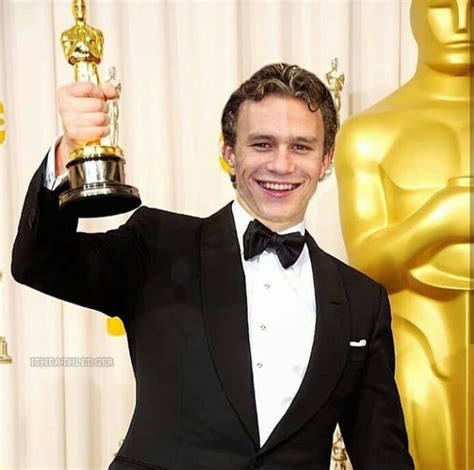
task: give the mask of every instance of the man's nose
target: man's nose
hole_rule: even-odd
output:
[[[287,148],[278,148],[275,152],[272,157],[267,164],[267,168],[268,170],[276,173],[285,174],[291,173],[295,171],[295,167],[291,153],[291,150]]]
[[[471,10],[472,6],[471,4],[471,0],[457,0],[456,3],[457,9],[457,13],[456,32],[460,33],[462,32],[466,32],[468,28],[468,23],[470,20],[469,16],[471,15]]]

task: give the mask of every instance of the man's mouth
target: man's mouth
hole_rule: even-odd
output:
[[[292,191],[299,187],[302,183],[288,183],[276,182],[268,181],[256,180],[259,185],[263,188],[268,191],[274,192],[285,193]]]

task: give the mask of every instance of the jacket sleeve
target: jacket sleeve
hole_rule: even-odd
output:
[[[143,241],[142,231],[145,226],[148,212],[147,208],[139,208],[126,223],[117,229],[105,233],[89,234],[77,232],[77,218],[63,214],[59,210],[58,192],[49,190],[42,184],[46,161],[44,161],[33,177],[29,186],[22,212],[12,254],[12,274],[16,281],[25,284],[46,294],[83,306],[104,312],[108,315],[122,317],[133,312],[136,296],[145,276],[145,260],[149,258],[146,245]]]
[[[414,470],[414,464],[408,450],[408,441],[401,404],[396,383],[394,378],[395,366],[394,346],[391,328],[391,315],[389,302],[385,289],[379,284],[380,294],[378,312],[375,325],[369,343],[368,358],[363,378],[360,386],[346,407],[342,418],[339,424],[354,470]]]

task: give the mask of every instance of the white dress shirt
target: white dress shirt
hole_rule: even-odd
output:
[[[266,251],[252,259],[245,261],[243,250],[243,236],[252,218],[236,200],[232,207],[240,248],[245,277],[247,300],[249,334],[254,384],[260,439],[260,446],[264,444],[277,424],[286,412],[300,387],[307,368],[313,344],[316,320],[316,308],[312,268],[307,244],[294,265],[285,270],[281,265],[274,251]],[[305,225],[303,222],[280,233],[287,233],[299,231],[304,235]]]

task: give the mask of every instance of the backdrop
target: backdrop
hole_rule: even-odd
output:
[[[409,28],[409,2],[405,0],[251,1],[101,1],[88,1],[88,22],[105,33],[105,45],[102,78],[108,67],[115,64],[122,87],[119,140],[127,158],[128,182],[139,188],[145,205],[201,216],[214,212],[234,196],[230,181],[218,164],[219,115],[230,93],[262,65],[279,61],[298,64],[323,77],[329,70],[332,57],[339,57],[339,69],[347,75],[342,97],[342,120],[378,101],[410,78],[416,64],[416,47]],[[28,182],[61,128],[55,105],[56,89],[72,80],[72,67],[66,63],[59,41],[60,33],[73,25],[70,2],[7,0],[0,1],[0,97],[4,110],[0,109],[0,176],[0,269],[4,274],[0,286],[0,336],[6,336],[13,364],[0,366],[0,469],[103,469],[111,461],[129,425],[135,399],[134,381],[125,337],[108,334],[104,315],[53,299],[13,282],[10,271],[11,250]],[[322,247],[342,260],[346,259],[339,222],[335,175],[320,185],[307,214],[308,228]],[[55,357],[88,358],[106,357],[108,366],[58,366]],[[81,223],[82,230],[95,231],[111,228],[127,219],[127,215]]]

